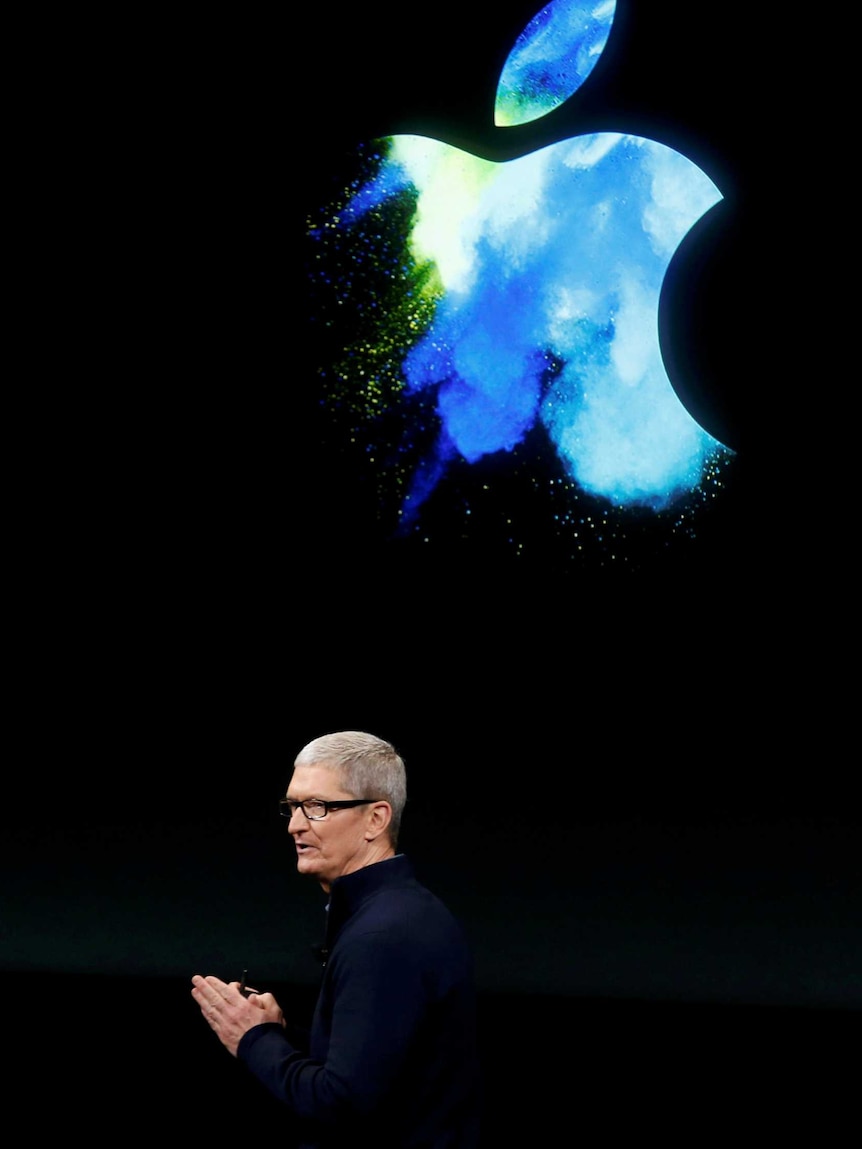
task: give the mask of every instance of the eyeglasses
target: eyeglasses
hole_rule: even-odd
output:
[[[359,799],[328,801],[317,799],[309,799],[302,801],[287,799],[281,799],[279,805],[281,817],[291,818],[297,809],[301,809],[304,816],[309,820],[322,820],[332,810],[351,808],[373,803],[377,799]]]

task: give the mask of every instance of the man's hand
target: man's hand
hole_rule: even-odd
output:
[[[267,1021],[285,1025],[282,1010],[271,993],[254,993],[246,998],[240,991],[240,983],[236,981],[227,983],[212,975],[205,977],[196,973],[192,978],[192,996],[197,1003],[205,1019],[224,1046],[235,1057],[241,1037],[250,1029]]]

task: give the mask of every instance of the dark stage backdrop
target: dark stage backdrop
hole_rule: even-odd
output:
[[[849,674],[834,648],[856,629],[844,527],[848,496],[833,445],[841,380],[828,365],[832,195],[812,139],[837,121],[808,30],[777,9],[620,0],[607,48],[581,91],[532,126],[493,127],[494,92],[504,61],[537,5],[441,2],[431,7],[304,8],[277,22],[245,16],[136,34],[55,112],[70,206],[56,239],[60,395],[22,427],[21,545],[15,545],[17,642],[3,822],[2,970],[15,978],[22,1027],[30,1023],[30,986],[58,1022],[64,1055],[105,1069],[121,1046],[133,1080],[171,1099],[229,1073],[205,1043],[186,993],[193,971],[239,976],[306,998],[317,980],[310,952],[322,924],[321,894],[299,881],[276,806],[298,748],[322,731],[357,726],[393,739],[407,760],[410,788],[402,846],[464,922],[475,948],[496,1103],[517,1087],[543,1086],[548,1043],[581,1034],[578,1066],[564,1058],[552,1081],[558,1096],[586,1063],[606,1102],[641,1081],[640,1104],[656,1104],[661,1064],[708,1110],[720,1087],[754,1096],[758,1049],[784,1072],[807,1039],[835,1048],[860,1010],[860,818],[852,787]],[[320,282],[320,237],[350,185],[355,144],[401,132],[428,135],[500,163],[584,133],[626,133],[665,145],[694,163],[722,191],[671,259],[656,317],[665,367],[689,413],[734,454],[704,495],[681,506],[624,508],[574,485],[538,422],[514,449],[443,463],[400,412],[353,409],[331,380],[348,342],[355,363],[365,328]],[[410,531],[395,531],[399,496],[431,457],[443,470]],[[744,1045],[744,1069],[728,1086],[725,1054]],[[671,1060],[656,1062],[650,1033],[676,1044]],[[532,1068],[503,1059],[509,1041]],[[112,1087],[134,1087],[114,1062]],[[709,1073],[694,1079],[710,1038]],[[147,1076],[167,1056],[161,1085]]]

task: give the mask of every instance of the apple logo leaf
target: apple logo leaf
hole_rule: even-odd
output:
[[[530,22],[518,38],[502,69],[497,90],[495,108],[495,125],[503,127],[521,125],[539,118],[564,102],[580,87],[592,71],[606,45],[616,9],[616,0],[587,6],[580,0],[551,0]]]

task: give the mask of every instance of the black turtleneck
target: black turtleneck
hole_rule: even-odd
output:
[[[417,880],[407,856],[398,855],[338,878],[331,887],[324,946],[325,964],[307,1052],[293,1047],[281,1025],[263,1024],[247,1032],[240,1043],[237,1056],[300,1120],[302,1149],[355,1145],[365,1131],[378,1149],[445,1146],[449,1149],[474,1149],[478,1145],[481,1098],[472,961],[462,930],[444,904]]]

